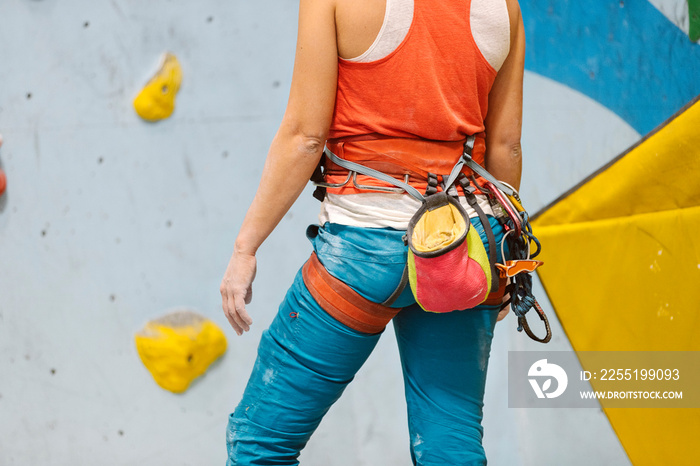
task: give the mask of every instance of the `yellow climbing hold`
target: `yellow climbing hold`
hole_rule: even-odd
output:
[[[167,118],[173,113],[175,105],[175,97],[179,89],[182,77],[182,72],[181,67],[175,55],[168,52],[163,55],[161,64],[157,72],[140,92],[133,102],[134,107],[138,115],[142,118],[148,121],[156,121]]]
[[[174,393],[182,393],[189,387],[193,380],[203,374],[212,363],[226,352],[227,343],[224,333],[215,323],[192,311],[177,311],[147,323],[143,329],[136,334],[135,339],[137,350],[143,363],[150,372],[159,386]]]

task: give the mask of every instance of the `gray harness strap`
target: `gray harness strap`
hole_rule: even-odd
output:
[[[324,153],[333,163],[352,172],[370,176],[398,187],[404,190],[409,194],[421,202],[424,202],[425,198],[420,192],[408,184],[409,183],[402,182],[389,175],[357,163],[346,160],[341,158],[332,152],[327,148],[325,148]]]

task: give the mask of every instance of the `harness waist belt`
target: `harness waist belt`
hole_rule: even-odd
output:
[[[343,159],[357,163],[394,177],[409,184],[421,192],[425,192],[429,173],[447,176],[462,155],[464,147],[464,140],[456,141],[435,141],[405,138],[390,138],[377,135],[367,135],[340,139],[329,139],[326,143],[327,149]],[[371,191],[373,187],[385,188],[392,185],[370,176],[357,173],[351,182],[348,170],[337,165],[324,156],[324,183],[337,186],[327,188],[327,192],[335,194],[352,194]],[[485,151],[485,142],[483,136],[478,135],[471,156],[478,163],[483,164]],[[475,173],[465,165],[462,172],[469,177]]]

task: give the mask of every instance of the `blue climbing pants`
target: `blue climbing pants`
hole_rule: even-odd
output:
[[[335,320],[317,304],[307,289],[299,272],[280,307],[276,318],[262,336],[256,361],[242,400],[230,417],[227,431],[228,465],[297,465],[299,454],[331,405],[337,400],[374,348],[381,334],[366,334],[352,329]],[[483,431],[481,424],[484,392],[489,353],[499,307],[482,305],[470,310],[439,314],[424,312],[415,302],[408,286],[393,306],[402,308],[393,321],[402,364],[409,423],[411,457],[414,464],[447,466],[487,464],[481,442]],[[402,240],[403,231],[388,229],[374,229],[327,224],[317,230],[311,228],[308,233],[319,259],[330,273],[370,300],[380,303],[389,297],[399,282],[406,259],[407,249]],[[497,220],[489,218],[498,243],[504,234]],[[488,246],[481,222],[472,218],[472,223]]]

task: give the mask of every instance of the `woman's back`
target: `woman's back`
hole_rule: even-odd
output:
[[[488,95],[498,70],[507,56],[510,42],[508,14],[505,0],[494,2],[459,0],[437,3],[420,0],[369,0],[358,2],[338,0],[335,15],[338,52],[340,56],[338,71],[338,89],[330,137],[335,138],[375,133],[391,136],[455,141],[483,130],[488,105]]]

